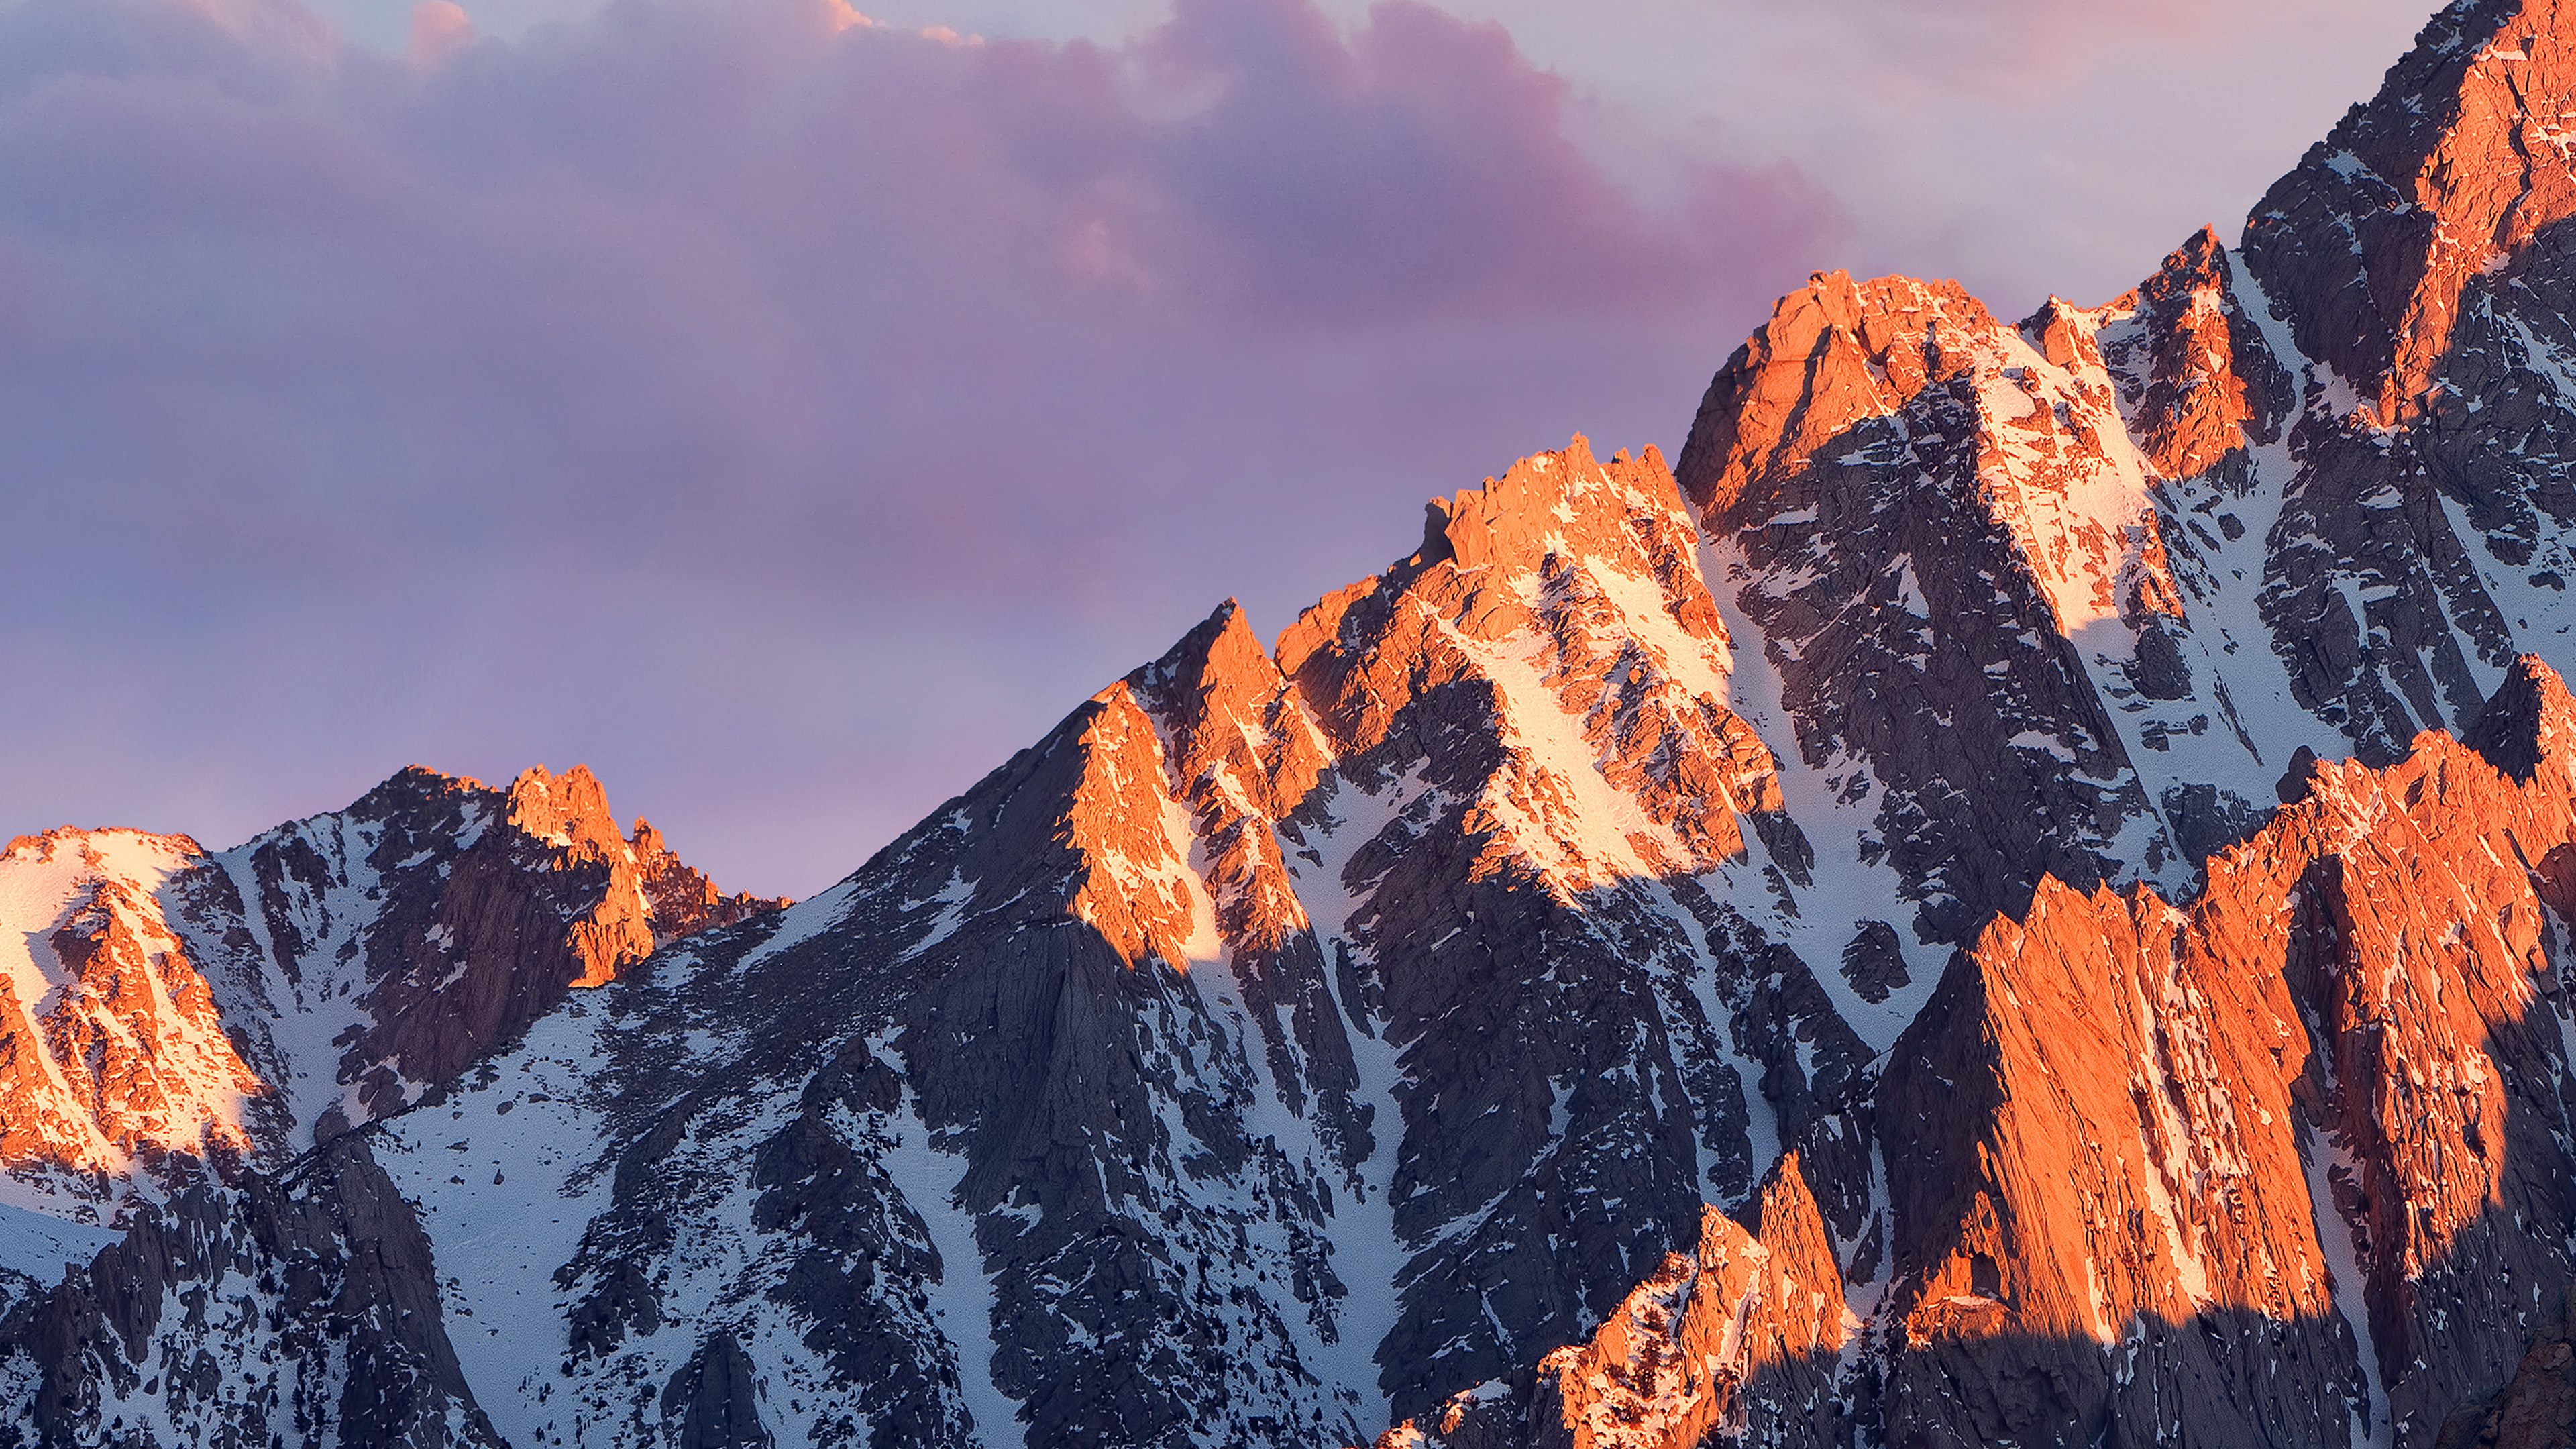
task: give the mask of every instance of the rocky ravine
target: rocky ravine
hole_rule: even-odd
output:
[[[718,894],[641,828],[621,839],[586,776],[526,776],[505,795],[422,772],[232,853],[114,831],[23,840],[0,865],[0,901],[36,949],[6,977],[10,1274],[0,1274],[0,1442],[1523,1445],[2532,1442],[2561,1416],[2576,1192],[2565,925],[2576,884],[2576,708],[2566,693],[2576,376],[2560,230],[2575,206],[2576,20],[2545,4],[2461,3],[2256,209],[2239,252],[2198,235],[2128,296],[2005,322],[1950,284],[1818,275],[1718,372],[1677,463],[1572,445],[1432,504],[1416,548],[1262,642],[1230,604],[822,895],[776,913]]]

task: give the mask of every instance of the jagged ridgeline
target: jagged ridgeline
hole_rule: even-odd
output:
[[[2256,206],[2234,251],[2204,231],[2127,296],[2004,321],[1950,284],[1817,275],[1718,371],[1677,462],[1574,444],[1431,504],[1418,547],[1263,640],[1231,603],[819,897],[792,905],[723,895],[576,771],[493,790],[423,771],[229,852],[115,830],[22,838],[0,861],[0,1444],[1274,1445],[1468,1449],[2031,1444],[2457,1446],[2569,1442],[2576,1171],[2568,921],[2576,916],[2576,627],[2575,17],[2543,3],[2445,9],[2385,81]]]

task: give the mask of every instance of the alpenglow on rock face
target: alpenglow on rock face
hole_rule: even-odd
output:
[[[1574,442],[1430,504],[1418,545],[1263,640],[1231,602],[817,898],[792,905],[722,895],[640,823],[621,836],[588,774],[531,772],[505,791],[409,770],[353,805],[223,852],[129,831],[53,831],[0,855],[0,1444],[1290,1445],[1468,1449],[2031,1444],[2448,1445],[2569,1443],[2576,1260],[2576,707],[2560,674],[2576,664],[2576,262],[2560,235],[2576,207],[2576,13],[2462,3],[2257,206],[2235,251],[2204,231],[2120,299],[2003,319],[1949,283],[1817,275],[1718,370],[1675,464]]]

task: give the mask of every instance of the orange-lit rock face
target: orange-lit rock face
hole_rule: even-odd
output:
[[[2175,468],[2240,445],[2247,412],[2227,351],[2207,352],[2230,336],[2222,271],[2212,251],[2188,246],[2147,289],[2148,304],[2166,313],[2150,331],[2160,352],[2149,375],[2163,389],[2149,453],[2132,441],[2097,333],[2124,337],[2140,294],[2089,312],[2054,301],[2020,329],[2003,324],[1954,285],[1898,277],[1857,284],[1845,273],[1819,274],[1787,299],[1713,382],[1681,467],[1682,483],[1716,537],[1813,522],[1823,475],[1865,462],[1968,465],[1961,492],[2009,546],[2010,563],[2039,587],[2050,607],[2049,631],[2071,633],[2098,619],[2175,611],[2148,484]],[[1884,459],[1852,454],[1891,448]]]
[[[2206,890],[2186,914],[2142,889],[2125,896],[2044,886],[2024,920],[1994,924],[1953,965],[1933,1003],[1897,1047],[1879,1096],[1889,1158],[1913,1168],[1893,1182],[1903,1341],[1930,1373],[1962,1353],[2056,1355],[1977,1342],[2151,1344],[2149,1354],[2202,1373],[2232,1374],[2171,1328],[2222,1314],[2275,1358],[2303,1361],[2367,1415],[2383,1412],[2424,1443],[2453,1404],[2494,1390],[2542,1308],[2528,1285],[2564,1282],[2575,1185],[2564,1104],[2523,1085],[2564,1080],[2566,1011],[2551,918],[2576,882],[2576,710],[2554,673],[2526,657],[2468,744],[2430,734],[2397,766],[2329,766],[2264,832],[2212,862]],[[2279,1404],[2273,1411],[2336,1438],[2344,1411]],[[2091,1390],[2126,1416],[2142,1412],[2105,1360]],[[2348,1335],[2368,1358],[2337,1371]],[[2261,1383],[2239,1380],[2242,1402],[2266,1403]]]
[[[1273,951],[1310,925],[1289,875],[1274,826],[1301,806],[1331,761],[1330,749],[1286,679],[1263,650],[1237,606],[1230,602],[1159,662],[1130,676],[1127,687],[1160,721],[1165,777],[1175,797],[1185,805],[1203,856],[1199,868],[1213,901],[1214,925],[1228,946],[1238,950]]]
[[[721,892],[707,876],[687,865],[652,826],[639,816],[630,835],[621,838],[601,783],[583,766],[557,777],[538,765],[520,775],[508,790],[507,823],[519,833],[554,850],[553,869],[606,867],[610,882],[598,905],[575,924],[574,949],[584,968],[575,986],[601,985],[658,946],[701,929],[734,924],[758,912],[783,906],[786,901]]]
[[[1540,1366],[1533,1449],[1693,1449],[1717,1436],[1741,1436],[1755,1416],[1775,1435],[1791,1425],[1829,1439],[1835,1415],[1827,1406],[1834,1368],[1861,1325],[1848,1311],[1829,1235],[1806,1188],[1794,1153],[1784,1158],[1760,1199],[1757,1232],[1712,1208],[1704,1212],[1696,1249],[1672,1255],[1625,1300],[1587,1344],[1552,1353]]]
[[[2294,867],[2314,922],[2288,975],[2294,999],[2323,1029],[2324,1123],[2350,1163],[2329,1174],[2336,1213],[2351,1226],[2371,1324],[2396,1419],[2427,1435],[2454,1403],[2494,1389],[2493,1365],[2509,1364],[2547,1305],[2525,1285],[2567,1279],[2576,1190],[2565,1101],[2542,1085],[2568,1079],[2563,922],[2576,896],[2576,711],[2556,674],[2526,656],[2465,743],[2427,735],[2409,760],[2380,773],[2348,765],[2319,773],[2308,801],[2284,814],[2277,857],[2244,852],[2240,867],[2276,889]]]
[[[577,988],[604,983],[668,938],[777,904],[721,895],[640,824],[634,841],[620,838],[597,781],[580,768],[561,776],[531,769],[505,793],[417,768],[398,775],[346,812],[295,823],[212,857],[183,837],[65,830],[15,841],[0,862],[0,971],[0,1158],[34,1202],[65,1191],[93,1200],[175,1185],[207,1159],[267,1162],[406,1102]]]
[[[2383,427],[2414,422],[2431,400],[2426,396],[2474,292],[2551,227],[2576,214],[2576,181],[2567,163],[2562,127],[2576,105],[2576,62],[2561,5],[2552,0],[2450,7],[2428,26],[2422,46],[2390,72],[2378,103],[2353,115],[2269,194],[2248,223],[2247,244],[2277,296],[2296,297],[2302,349],[2333,364]],[[2318,223],[2340,211],[2360,218],[2336,239]]]
[[[1814,275],[1807,288],[1782,298],[1769,321],[1727,365],[1700,410],[1701,421],[1680,469],[1682,485],[1703,513],[1734,517],[1768,478],[1803,463],[1860,422],[1890,413],[1935,383],[1947,381],[1969,365],[1969,352],[2000,328],[1986,308],[1951,283],[1892,278],[1857,284],[1845,272]]]
[[[1896,1135],[1927,1169],[1896,1185],[1899,1260],[1920,1273],[1903,1320],[1910,1344],[2013,1333],[2064,1341],[2118,1344],[2140,1318],[2179,1324],[2208,1306],[2242,1309],[2286,1321],[2330,1312],[2326,1269],[2314,1235],[2287,1078],[2304,1063],[2305,1042],[2277,980],[2188,948],[2188,920],[2150,892],[2080,894],[2049,882],[2022,921],[1996,923],[1961,957],[1892,1068],[1884,1095]]]
[[[512,828],[558,852],[554,868],[605,868],[609,882],[597,907],[570,923],[570,948],[580,970],[571,985],[584,989],[611,981],[620,967],[648,955],[656,943],[651,910],[632,846],[619,833],[598,780],[583,766],[557,778],[538,765],[520,775],[509,788],[507,822]]]
[[[1779,811],[1776,760],[1727,705],[1732,646],[1696,565],[1692,529],[1658,453],[1601,464],[1580,438],[1566,451],[1527,458],[1486,486],[1431,505],[1423,550],[1387,573],[1330,596],[1281,634],[1277,660],[1345,759],[1378,747],[1405,706],[1435,690],[1461,685],[1487,699],[1485,723],[1505,748],[1504,767],[1478,789],[1466,827],[1486,842],[1485,873],[1522,861],[1569,893],[1613,880],[1702,871],[1745,851],[1739,817]]]
[[[734,925],[760,912],[785,906],[787,900],[722,893],[709,877],[685,863],[650,824],[639,816],[627,843],[647,906],[653,941],[659,945],[703,929]]]
[[[2137,290],[2100,311],[2093,341],[2117,384],[2132,436],[2155,476],[2179,481],[2224,471],[2227,487],[2240,493],[2251,481],[2246,450],[2276,441],[2294,400],[2289,375],[2270,351],[2257,323],[2233,297],[2231,272],[2215,233],[2206,228],[2169,256],[2157,274]],[[2048,312],[2043,344],[2051,362],[2066,366],[2082,346],[2082,314],[2069,315],[2060,303]]]
[[[1159,660],[1095,695],[1036,752],[1064,793],[1027,806],[1046,812],[1049,852],[1068,874],[1041,889],[1061,896],[1066,914],[1097,931],[1131,967],[1151,960],[1176,969],[1217,960],[1228,950],[1272,950],[1308,925],[1284,866],[1274,827],[1312,788],[1329,761],[1328,748],[1231,601]],[[948,888],[965,891],[974,883],[960,878]]]
[[[0,1160],[14,1167],[48,1164],[111,1177],[158,1166],[172,1153],[248,1155],[254,1148],[254,1102],[268,1086],[234,1049],[199,964],[165,919],[155,893],[169,876],[196,867],[204,857],[192,840],[131,832],[65,830],[14,840],[0,860],[0,910],[12,929],[0,941]]]
[[[1186,814],[1172,797],[1163,752],[1153,723],[1122,682],[1093,697],[1093,715],[1069,747],[1080,753],[1082,776],[1058,831],[1079,862],[1068,912],[1100,933],[1132,965],[1151,958],[1177,968],[1214,958],[1219,950],[1212,906],[1190,860],[1194,842]]]

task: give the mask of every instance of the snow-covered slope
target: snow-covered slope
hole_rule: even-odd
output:
[[[22,946],[1,980],[0,1068],[0,1198],[0,1338],[13,1346],[4,1377],[15,1408],[0,1439],[31,1431],[39,1442],[265,1443],[286,1425],[356,1443],[388,1442],[432,1422],[448,1440],[492,1442],[441,1328],[430,1242],[352,1127],[436,1099],[464,1066],[675,936],[776,905],[718,894],[643,827],[621,840],[589,773],[527,772],[505,792],[413,768],[341,812],[296,822],[214,856],[183,837],[66,829],[15,841],[0,859],[0,939]]]

